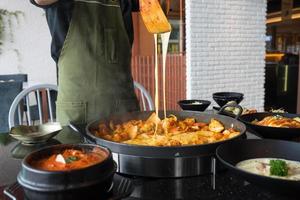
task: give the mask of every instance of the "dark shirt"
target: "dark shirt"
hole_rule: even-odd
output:
[[[51,54],[53,59],[57,62],[60,55],[60,52],[62,47],[71,21],[74,2],[73,0],[60,0],[50,5],[44,6],[37,5],[34,0],[30,0],[33,4],[44,9],[45,11],[48,24],[52,38],[51,49]],[[131,12],[138,11],[139,9],[138,0],[120,0],[120,4],[123,16],[123,18],[126,30],[131,43],[132,45],[133,39],[133,30],[132,17]]]

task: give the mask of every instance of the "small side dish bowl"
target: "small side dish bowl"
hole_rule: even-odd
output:
[[[213,98],[217,104],[221,107],[225,105],[226,104],[231,101],[235,101],[238,104],[243,100],[244,94],[235,92],[216,92],[218,93],[213,93]]]
[[[204,100],[180,100],[182,101],[178,101],[179,106],[184,110],[199,111],[205,111],[211,103],[210,101]]]
[[[280,140],[260,139],[249,139],[247,140],[236,140],[219,146],[216,151],[216,155],[219,161],[238,176],[244,179],[250,183],[259,187],[264,188],[273,192],[291,195],[297,194],[300,186],[300,180],[288,180],[278,176],[277,177],[269,175],[269,176],[259,174],[254,172],[250,172],[244,169],[237,167],[237,164],[243,161],[251,159],[267,158],[275,160],[282,160],[284,159],[293,161],[300,162],[299,151],[300,151],[300,147],[299,143]],[[267,167],[271,165],[267,164],[266,167],[259,168],[263,170],[268,170]],[[297,170],[295,168],[292,173],[297,174]]]
[[[114,173],[116,172],[116,165],[113,161],[111,151],[108,149],[97,145],[87,144],[62,144],[48,147],[41,149],[30,154],[23,160],[21,170],[18,175],[17,179],[20,185],[23,187],[25,196],[29,199],[33,200],[48,199],[48,200],[61,199],[67,200],[72,199],[97,199],[94,197],[100,197],[108,193],[112,186]],[[77,153],[72,156],[65,158],[65,151],[79,151],[83,153],[83,155]],[[85,164],[87,160],[91,161],[90,165],[83,166],[78,163],[81,159],[85,159],[80,162]],[[93,154],[93,158],[89,159],[82,157],[90,155]],[[49,167],[57,166],[58,168],[53,170],[48,168]],[[51,159],[53,155],[56,159],[54,164]],[[59,159],[64,159],[65,163],[58,160],[59,156],[63,156]],[[100,158],[95,161],[95,156]],[[59,167],[64,164],[63,169]],[[76,159],[69,157],[77,157]]]
[[[47,123],[36,126],[31,126],[19,125],[12,128],[9,134],[12,137],[18,140],[23,144],[28,145],[32,145],[34,144],[47,142],[50,139],[56,135],[62,130],[62,126],[58,122],[54,122],[52,123]]]

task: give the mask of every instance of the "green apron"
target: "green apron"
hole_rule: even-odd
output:
[[[112,113],[123,113],[138,110],[138,102],[134,91],[133,80],[131,74],[131,45],[125,28],[120,6],[118,0],[75,0],[71,23],[64,43],[58,63],[58,69],[59,81],[57,103],[57,118],[64,126],[71,122],[77,124],[81,124],[89,122],[96,119],[109,117]]]

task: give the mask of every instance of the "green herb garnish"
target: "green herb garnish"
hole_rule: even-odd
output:
[[[75,161],[79,160],[79,158],[75,156],[70,156],[65,159],[66,163],[71,163]]]
[[[287,176],[288,174],[288,170],[287,163],[285,161],[281,160],[270,160],[269,165],[270,163],[270,175],[281,176]]]

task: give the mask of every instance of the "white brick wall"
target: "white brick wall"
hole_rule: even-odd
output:
[[[32,85],[42,83],[47,83],[56,84],[56,65],[50,54],[50,46],[51,38],[44,13],[43,9],[34,6],[27,0],[0,0],[0,8],[5,9],[12,12],[16,11],[20,11],[25,15],[19,17],[19,24],[16,20],[12,20],[11,32],[13,33],[13,42],[10,42],[9,29],[9,24],[6,24],[7,29],[2,53],[0,56],[0,74],[6,74],[23,73],[28,74],[28,85]]]
[[[265,42],[264,42],[266,27],[265,23],[266,13],[266,0],[186,0],[186,33],[187,55],[187,98],[205,99],[212,100],[212,93],[220,91],[230,91],[241,92],[245,94],[245,98],[241,104],[246,107],[255,108],[262,110],[264,103],[264,89],[265,63],[264,59],[265,51]]]

